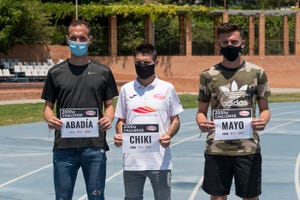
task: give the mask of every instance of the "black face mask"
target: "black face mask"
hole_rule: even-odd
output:
[[[143,79],[147,79],[148,78],[152,75],[154,74],[154,72],[155,64],[149,65],[147,65],[135,64],[136,74],[137,74],[139,78]]]
[[[237,47],[232,46],[230,45],[231,46],[221,47],[221,52],[226,59],[230,61],[235,61],[239,56],[242,51],[242,47],[241,46]]]

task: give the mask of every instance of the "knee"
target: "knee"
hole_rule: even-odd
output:
[[[227,200],[227,196],[211,196],[211,200]]]
[[[94,190],[89,190],[88,193],[88,199],[91,200],[104,200],[104,192],[102,190],[96,189],[92,189]]]

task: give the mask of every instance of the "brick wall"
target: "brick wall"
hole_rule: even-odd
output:
[[[158,77],[173,83],[177,91],[183,93],[195,93],[198,91],[199,83],[199,74],[205,69],[221,61],[222,57],[218,56],[159,56],[159,63],[156,69],[156,73]],[[298,80],[300,76],[300,58],[296,56],[267,56],[263,57],[257,56],[244,56],[244,59],[248,61],[264,67],[269,79],[270,87],[273,88],[300,88],[300,81]],[[7,55],[0,54],[0,58],[17,58],[24,61],[43,61],[51,57],[56,62],[60,59],[64,59],[69,58],[70,54],[67,46],[62,46],[56,45],[44,47],[39,46],[33,47],[20,46],[18,50],[16,49],[12,51]],[[117,81],[120,85],[135,78],[135,73],[132,56],[122,56],[120,57],[92,57],[92,58],[109,66],[112,70]],[[36,88],[34,85],[30,84],[25,88],[17,84],[15,88],[4,89],[1,85],[4,83],[0,83],[0,100],[4,98],[11,99],[31,99],[40,98],[42,83],[38,83]]]

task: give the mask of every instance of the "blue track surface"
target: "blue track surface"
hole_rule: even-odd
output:
[[[8,200],[12,199],[25,200],[54,200],[54,195],[52,173],[52,155],[53,133],[52,131],[49,138],[48,129],[45,122],[0,127],[0,200]],[[263,161],[263,193],[260,198],[264,200],[272,200],[276,199],[285,200],[298,200],[297,193],[299,182],[299,169],[297,163],[297,157],[300,150],[300,102],[293,103],[274,103],[270,105],[272,115],[271,120],[264,132],[261,132],[261,141]],[[180,115],[181,123],[181,128],[178,134],[173,138],[172,145],[173,166],[172,187],[172,200],[191,200],[195,199],[208,200],[209,196],[202,191],[201,186],[203,171],[203,164],[204,160],[203,155],[205,144],[205,134],[199,139],[199,131],[195,121],[196,109],[187,109]],[[114,132],[113,129],[108,132],[108,140],[111,149],[107,154],[108,159],[107,166],[107,181],[105,194],[107,200],[119,200],[123,199],[122,159],[122,153],[121,148],[117,148],[112,144]],[[75,186],[74,199],[85,199],[85,188],[81,172],[80,172]],[[153,200],[152,190],[148,181],[145,187],[145,200]],[[234,186],[229,199],[232,200],[239,199],[234,194]]]

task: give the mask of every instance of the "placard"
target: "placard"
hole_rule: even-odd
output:
[[[252,109],[250,108],[247,108],[243,109],[223,109],[213,110],[213,118],[216,128],[215,133],[214,140],[228,140],[241,139],[252,138],[253,136],[253,130],[251,125],[252,117]]]
[[[123,153],[141,153],[154,152],[158,152],[160,147],[159,140],[159,128],[158,124],[124,124],[122,127],[122,134],[123,142],[122,149]]]
[[[64,138],[80,138],[97,137],[99,136],[98,121],[98,109],[96,108],[64,108],[60,109],[60,118],[63,123],[63,126],[61,130],[61,137]]]

